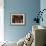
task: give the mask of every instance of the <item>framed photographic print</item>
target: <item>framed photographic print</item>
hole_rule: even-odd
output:
[[[14,25],[24,25],[25,23],[25,15],[23,14],[11,14],[11,24]]]

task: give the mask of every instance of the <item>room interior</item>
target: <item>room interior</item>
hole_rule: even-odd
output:
[[[45,15],[46,15],[46,6],[45,6],[46,5],[46,0],[0,0],[0,20],[1,22],[0,22],[0,46],[46,46],[46,16]],[[11,16],[17,16],[17,22],[16,19],[15,19],[16,17],[14,19],[14,22],[12,23],[13,20],[12,20],[12,17]],[[34,22],[34,18],[37,18],[37,15],[39,20],[36,19]],[[21,21],[21,17],[20,18],[18,16],[22,16],[23,17]],[[42,16],[40,16],[41,15],[41,13],[43,13]],[[42,12],[45,9],[45,11],[44,12]],[[40,14],[38,15],[39,12],[40,11]],[[42,19],[38,17],[42,17]],[[37,22],[38,20],[39,22]],[[17,15],[19,15],[17,16]]]

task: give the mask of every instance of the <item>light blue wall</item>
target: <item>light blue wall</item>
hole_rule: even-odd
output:
[[[21,38],[25,36],[28,32],[32,30],[32,24],[34,24],[33,20],[35,16],[36,17],[38,15],[34,14],[38,11],[39,11],[40,7],[40,0],[4,0],[4,26],[5,30],[4,28],[5,32],[4,34],[5,36],[5,40],[12,41],[17,41]],[[20,13],[18,12],[23,13],[24,13],[26,17],[26,25],[22,26],[12,26],[10,23],[10,13]]]

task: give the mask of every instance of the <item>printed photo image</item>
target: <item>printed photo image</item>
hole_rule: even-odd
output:
[[[18,14],[17,16],[13,15],[12,18],[12,23],[23,23],[23,16],[21,15],[19,16]]]

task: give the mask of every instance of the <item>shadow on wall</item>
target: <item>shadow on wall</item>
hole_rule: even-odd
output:
[[[44,20],[42,16],[44,12],[46,9],[43,9],[43,11],[39,11],[37,14],[37,15],[34,19],[35,22],[36,20],[36,23],[40,23],[40,18],[43,23]]]

